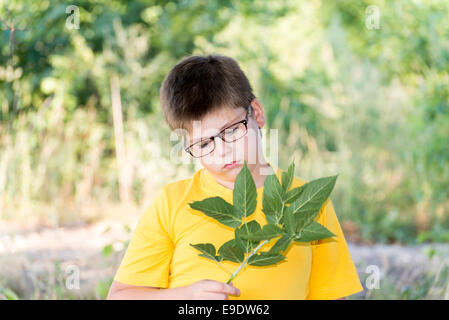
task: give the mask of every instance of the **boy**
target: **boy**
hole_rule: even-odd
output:
[[[234,237],[234,229],[224,226],[202,213],[189,207],[189,203],[218,195],[232,204],[234,182],[245,160],[254,180],[257,190],[257,210],[248,220],[254,219],[262,226],[266,224],[265,216],[261,210],[264,180],[270,174],[275,174],[281,179],[281,170],[266,162],[262,151],[260,129],[265,123],[264,110],[254,95],[248,80],[234,59],[216,54],[207,56],[190,56],[180,61],[168,74],[161,87],[160,97],[165,119],[172,130],[183,129],[186,150],[191,156],[200,160],[204,168],[197,171],[191,178],[169,183],[159,189],[150,206],[138,221],[130,242],[109,292],[108,299],[302,299],[339,299],[363,290],[337,218],[330,201],[323,206],[316,220],[337,235],[336,240],[327,239],[309,243],[293,243],[285,253],[287,262],[276,265],[261,267],[248,265],[228,286],[229,273],[238,268],[236,263],[223,260],[221,269],[215,262],[199,256],[198,251],[189,244],[211,242],[217,248]],[[294,177],[291,188],[302,185],[306,182]],[[260,249],[266,252],[273,244],[273,240]]]

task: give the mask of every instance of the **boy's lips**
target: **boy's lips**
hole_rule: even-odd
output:
[[[232,168],[237,166],[241,164],[237,161],[233,161],[233,162],[228,163],[223,166],[224,169]]]

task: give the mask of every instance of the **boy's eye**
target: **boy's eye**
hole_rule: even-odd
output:
[[[208,146],[210,142],[208,141],[209,142],[205,142],[200,144],[200,148],[204,148]]]
[[[237,128],[238,127],[234,127],[226,129],[225,134],[232,134],[236,132]]]

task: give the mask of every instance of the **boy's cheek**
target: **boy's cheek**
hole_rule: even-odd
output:
[[[225,159],[218,159],[215,157],[209,155],[202,158],[201,157],[201,162],[204,167],[209,170],[212,171],[216,172],[221,170],[221,168],[225,165],[224,160]]]
[[[255,140],[251,137],[245,136],[245,137],[242,142],[238,147],[237,153],[239,154],[239,158],[243,160],[243,159],[246,160],[247,164],[251,165],[252,164],[256,164],[257,160],[258,149],[257,140]]]

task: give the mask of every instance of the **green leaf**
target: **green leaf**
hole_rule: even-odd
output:
[[[285,193],[276,175],[272,174],[267,176],[264,183],[264,188],[262,202],[262,210],[266,217],[267,222],[274,225],[278,224],[282,215],[282,204],[284,200]]]
[[[244,161],[243,167],[238,174],[234,184],[233,195],[233,203],[236,213],[242,218],[247,218],[255,211],[257,204],[257,191],[255,183],[253,179],[252,175],[247,166],[246,161]]]
[[[199,256],[207,258],[211,260],[217,261],[221,261],[220,260],[218,256],[216,256],[216,250],[213,244],[209,243],[202,243],[198,244],[189,244],[193,247],[203,253],[199,255]]]
[[[282,208],[282,203],[279,202],[275,200],[269,196],[264,192],[262,202],[262,212],[264,212],[266,219],[269,224],[273,224],[275,225],[279,223],[280,217],[280,212]]]
[[[295,169],[294,159],[293,161],[288,168],[287,172],[282,172],[282,186],[285,194],[289,189],[293,180],[294,174],[294,167]]]
[[[285,251],[290,245],[293,241],[293,236],[291,235],[283,235],[283,236],[279,238],[269,251],[269,253],[280,253],[281,251]]]
[[[275,253],[263,252],[259,252],[261,253],[252,256],[248,259],[248,263],[249,265],[258,266],[263,266],[272,265],[277,263],[285,259],[286,257],[280,254]]]
[[[312,241],[319,240],[331,237],[336,236],[336,235],[323,226],[317,222],[315,221],[311,221],[311,223],[304,227],[302,231],[295,237],[295,241],[298,242],[307,242]]]
[[[289,206],[284,208],[282,223],[285,229],[289,234],[294,235],[296,232],[296,221],[292,211],[291,206]]]
[[[233,206],[220,197],[213,197],[198,201],[194,201],[188,205],[193,209],[201,211],[208,216],[227,226],[234,228],[239,227],[242,222],[240,217],[236,216],[236,214]]]
[[[218,251],[219,255],[222,259],[222,260],[226,260],[234,262],[241,263],[244,261],[244,253],[242,249],[235,243],[235,239],[233,239],[228,241],[221,246]]]
[[[244,237],[250,240],[254,241],[263,240],[267,240],[281,235],[285,233],[284,232],[283,230],[277,226],[272,224],[267,224],[260,230],[256,232],[252,233],[248,235],[242,235],[242,237]]]
[[[267,193],[268,196],[275,200],[279,202],[283,202],[285,194],[284,190],[282,187],[276,174],[271,174],[266,177],[264,184],[264,193]]]
[[[328,198],[334,187],[336,182],[337,176],[332,176],[311,181],[302,186],[304,189],[300,195],[289,207],[295,219],[296,228],[296,232],[298,232],[318,214],[323,204]]]
[[[297,187],[290,190],[286,193],[285,199],[285,203],[288,204],[289,204],[296,200],[301,194],[304,190],[303,186],[299,187]]]
[[[254,220],[244,224],[239,228],[235,229],[235,236],[236,244],[246,253],[248,253],[259,244],[260,241],[251,241],[247,239],[247,236],[252,233],[254,233],[260,230],[261,230],[261,228],[258,222]]]

